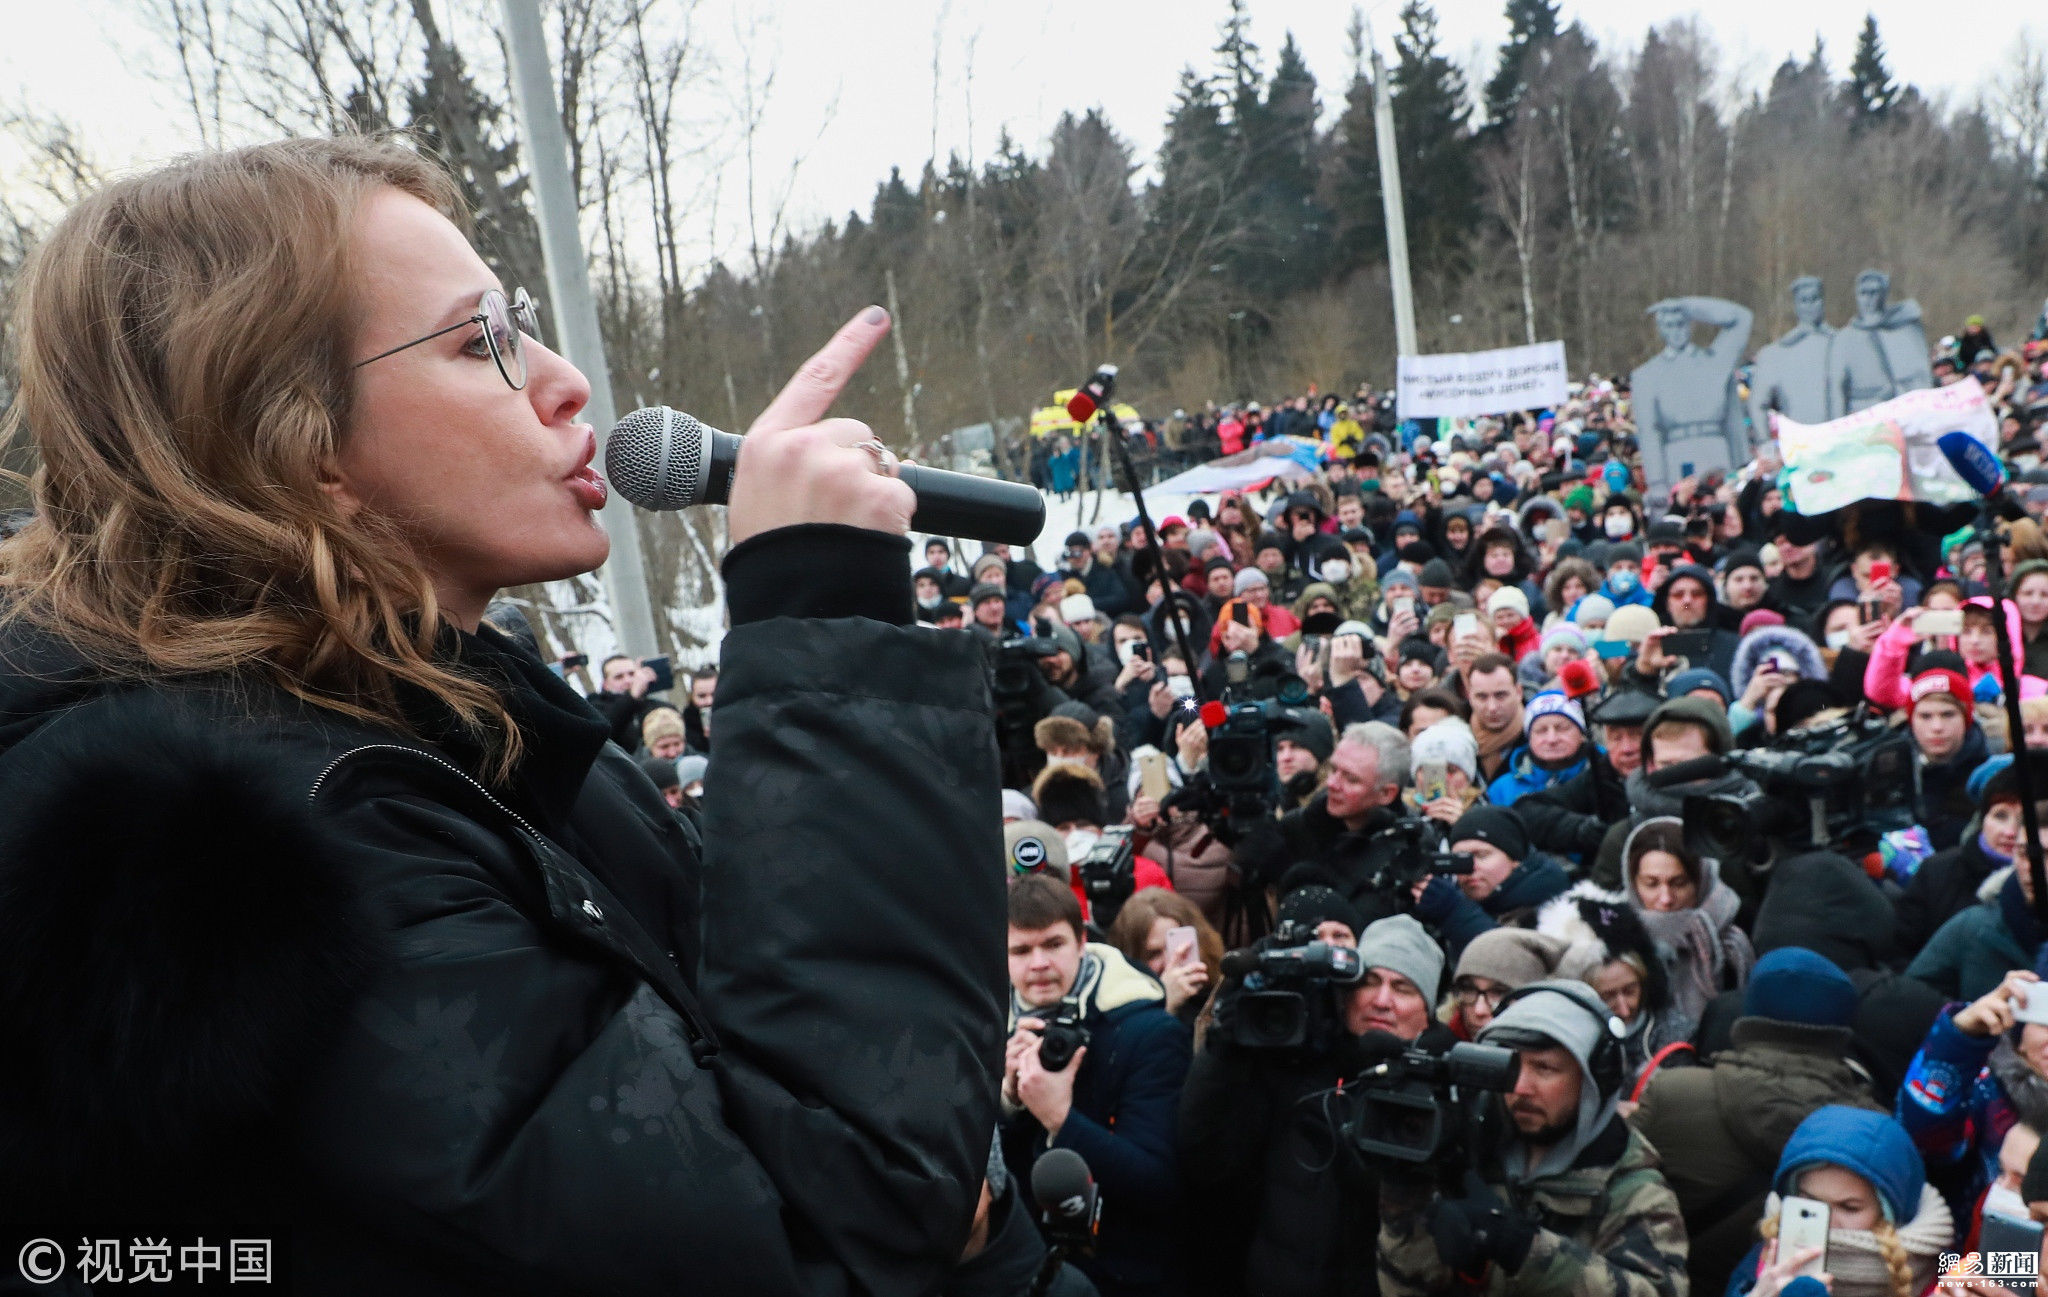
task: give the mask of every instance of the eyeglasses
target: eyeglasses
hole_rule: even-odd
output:
[[[412,340],[355,364],[352,368],[358,368],[456,331],[476,325],[484,325],[483,339],[504,381],[515,391],[522,390],[528,378],[522,338],[539,336],[537,309],[525,288],[518,288],[509,300],[501,290],[495,288],[484,291],[475,313],[448,327]]]
[[[1497,1010],[1508,993],[1505,989],[1482,990],[1468,983],[1461,983],[1454,986],[1454,995],[1460,1006],[1469,1007],[1484,999],[1490,1011]]]

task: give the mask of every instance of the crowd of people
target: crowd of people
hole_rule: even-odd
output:
[[[2048,1001],[2031,998],[2044,959],[1992,617],[2005,618],[2028,741],[2048,752],[2048,541],[2031,517],[2003,529],[2004,613],[1987,598],[1985,540],[1968,526],[1943,536],[1889,505],[1804,520],[1785,509],[1768,445],[1746,473],[1681,482],[1669,499],[1645,501],[1624,386],[1594,376],[1561,408],[1449,425],[1400,424],[1370,392],[1189,420],[1224,453],[1254,436],[1298,435],[1323,445],[1314,479],[1197,499],[1179,514],[1070,532],[1048,561],[995,544],[970,557],[928,537],[911,584],[919,623],[980,639],[989,660],[1003,770],[1011,1019],[992,1178],[1016,1197],[1048,1149],[1080,1153],[1103,1196],[1099,1237],[1049,1289],[1122,1295],[1508,1292],[1772,1294],[1820,1263],[1837,1297],[1928,1292],[1944,1254],[1974,1250],[1986,1215],[2048,1219]],[[1470,1130],[1418,1166],[1363,1148],[1359,1116],[1393,1049],[1435,1055],[1472,1042],[1514,1051],[1520,1068],[1505,1093],[1432,1097]],[[616,656],[591,699],[676,808],[695,814],[710,750],[717,672],[696,674],[679,706],[663,700],[650,667]],[[2048,408],[2048,343],[2031,344],[2023,373],[1990,374],[1990,355],[1939,367],[1944,382],[1976,375],[1999,405],[2002,453],[2038,513],[2036,426]],[[1846,750],[1871,787],[1828,803],[1826,833],[1797,830],[1809,807],[1757,765],[1758,757]],[[1781,1202],[1796,1195],[1828,1206],[1825,1255],[1776,1248]],[[1275,969],[1328,964],[1330,946],[1356,952],[1350,966],[1292,980]],[[2032,784],[2048,818],[2048,756]],[[1729,813],[1766,827],[1730,834]]]
[[[1767,471],[1683,482],[1668,501],[1641,496],[1624,388],[1593,378],[1563,408],[1434,429],[1358,425],[1344,403],[1287,402],[1287,431],[1323,440],[1327,466],[1310,482],[1196,501],[1181,514],[1069,533],[1050,563],[992,544],[971,559],[933,538],[913,579],[919,620],[981,637],[994,663],[1010,889],[1012,1012],[1001,1147],[1014,1176],[1050,1147],[1082,1153],[1104,1199],[1098,1246],[1077,1264],[1101,1293],[1772,1293],[1818,1263],[1837,1297],[1928,1292],[1944,1254],[1974,1250],[1985,1215],[2048,1218],[2048,1158],[2033,1159],[2048,1117],[2048,996],[2032,999],[2044,938],[2020,841],[2022,816],[1979,536],[1927,534],[1876,508],[1802,526]],[[1467,1147],[1419,1167],[1360,1153],[1353,1111],[1387,1040],[1432,1054],[1469,1041],[1517,1051],[1520,1075],[1504,1094],[1457,1100],[1476,1115]],[[1852,742],[1901,754],[1863,823],[1745,843],[1711,836],[1701,805],[1761,809],[1788,798],[1749,758]],[[2031,519],[2005,528],[2006,618],[2029,741],[2048,748],[2048,543]],[[2038,459],[2032,431],[2048,398],[2048,347],[2032,347],[2025,381],[1998,381],[2004,456],[2023,483]],[[1780,1202],[1794,1194],[1829,1206],[1825,1256],[1776,1249]],[[1354,974],[1278,982],[1259,960],[1321,943],[1356,950]],[[1226,738],[1250,713],[1270,756],[1269,795],[1245,806],[1242,741]],[[1265,997],[1292,984],[1313,1007],[1305,1030],[1276,1045]],[[1071,1024],[1087,1042],[1053,1067],[1042,1055]]]
[[[1421,433],[1419,424],[1402,424],[1394,394],[1360,382],[1349,397],[1315,388],[1264,404],[1255,400],[1176,409],[1164,418],[1142,418],[1125,422],[1129,450],[1141,484],[1219,457],[1234,455],[1270,438],[1299,437],[1323,442],[1333,451],[1356,454],[1375,433],[1385,443],[1398,432],[1405,443]],[[2005,436],[2012,439],[2048,418],[2048,306],[2044,306],[2029,335],[2019,346],[2002,351],[1981,315],[1970,315],[1956,333],[1942,337],[1932,351],[1931,369],[1936,385],[1946,386],[1969,376],[1980,382],[1999,414]],[[1084,433],[1074,430],[1011,439],[1007,454],[1023,479],[1059,499],[1090,488],[1113,489],[1118,479],[1099,424]],[[1627,393],[1627,378],[1605,382],[1595,373],[1580,394]],[[1746,365],[1737,374],[1746,386],[1752,375]],[[1745,409],[1750,408],[1747,386],[1741,393]]]

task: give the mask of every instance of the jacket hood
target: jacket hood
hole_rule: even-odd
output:
[[[1825,681],[1829,674],[1828,667],[1818,646],[1803,632],[1788,626],[1764,626],[1741,638],[1732,665],[1732,682],[1737,698],[1742,695],[1758,666],[1766,656],[1775,652],[1788,655],[1797,663],[1801,679]]]
[[[1306,616],[1308,606],[1317,597],[1326,598],[1342,612],[1343,603],[1335,587],[1328,582],[1317,580],[1307,584],[1290,608],[1298,618]]]

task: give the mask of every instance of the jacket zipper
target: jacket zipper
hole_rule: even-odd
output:
[[[390,752],[424,760],[455,775],[475,790],[488,804],[507,818],[525,834],[535,848],[545,850],[548,841],[529,822],[498,799],[479,781],[455,764],[430,752],[398,744],[367,744],[348,750],[334,758],[315,779],[308,792],[309,805],[316,801],[326,782],[340,766],[352,758],[365,753]],[[692,997],[686,997],[687,1005],[672,1003],[684,1028],[692,1055],[701,1064],[716,1056],[720,1047],[716,1035]]]
[[[499,801],[482,783],[453,763],[426,751],[398,744],[370,744],[351,749],[337,756],[316,778],[308,792],[308,803],[315,802],[327,779],[347,760],[364,753],[384,751],[404,754],[431,762],[466,782],[495,809],[507,817],[529,836],[537,840],[543,837],[523,817]]]

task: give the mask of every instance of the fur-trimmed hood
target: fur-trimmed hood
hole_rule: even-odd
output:
[[[1662,953],[1621,891],[1604,889],[1589,881],[1583,881],[1543,905],[1537,914],[1536,931],[1565,944],[1557,975],[1588,981],[1603,965],[1630,955],[1643,966],[1644,1009],[1659,1013],[1670,1004],[1670,988]]]
[[[1829,669],[1819,646],[1804,632],[1789,626],[1762,626],[1742,637],[1733,660],[1731,682],[1738,698],[1744,693],[1751,678],[1766,655],[1774,652],[1788,655],[1797,663],[1801,679],[1824,681],[1829,678]]]

